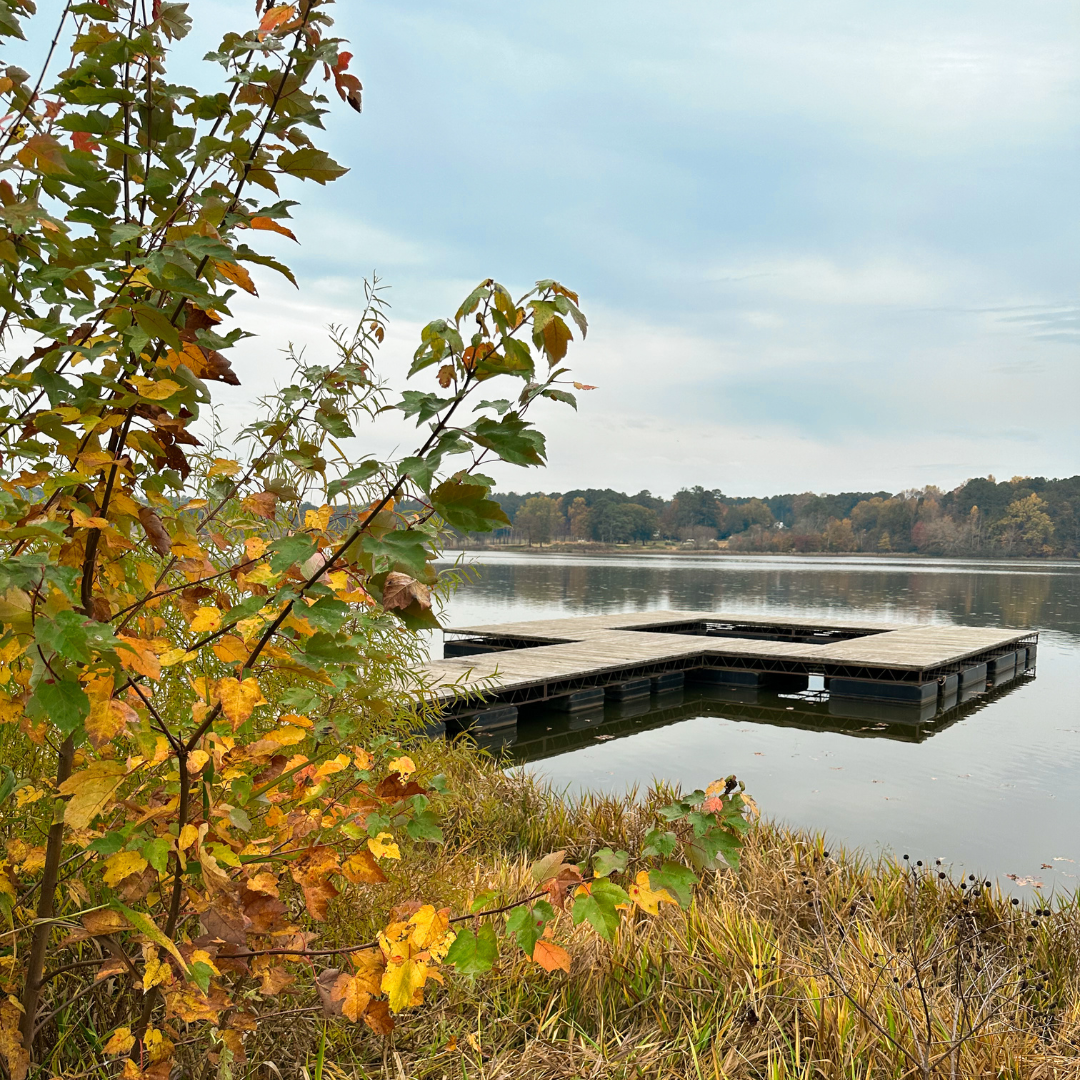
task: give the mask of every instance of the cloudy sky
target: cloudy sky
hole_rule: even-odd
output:
[[[736,494],[955,485],[971,475],[1072,475],[1080,470],[1080,324],[1077,195],[1080,188],[1080,9],[1070,0],[940,0],[870,5],[852,0],[623,3],[346,0],[336,10],[366,92],[362,117],[336,100],[324,144],[352,172],[327,189],[304,185],[296,248],[284,241],[302,289],[266,280],[252,341],[238,364],[245,385],[221,411],[233,423],[246,413],[243,400],[284,371],[278,352],[288,339],[321,354],[324,324],[354,319],[365,274],[376,271],[392,288],[394,327],[383,362],[386,375],[400,378],[423,321],[451,312],[476,281],[491,275],[519,291],[539,277],[556,277],[579,291],[592,329],[570,355],[576,378],[598,385],[576,413],[553,408],[541,418],[551,440],[548,475],[510,470],[499,481],[516,490],[603,486],[668,493],[694,482]],[[241,28],[251,23],[251,5],[194,0],[192,14],[214,13],[214,33],[232,12]],[[382,431],[374,443],[404,440],[406,433]]]

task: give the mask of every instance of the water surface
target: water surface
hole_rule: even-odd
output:
[[[483,552],[468,556],[480,573],[451,599],[445,621],[448,626],[655,609],[694,610],[1035,629],[1040,631],[1037,672],[979,698],[937,722],[917,726],[831,716],[828,703],[763,696],[751,703],[723,693],[693,692],[580,719],[547,712],[524,713],[510,755],[561,789],[624,791],[663,778],[693,789],[734,771],[744,781],[766,814],[797,826],[824,831],[837,842],[946,862],[1014,885],[1004,875],[1041,880],[1045,891],[1076,889],[1080,853],[1080,564],[1062,562],[976,561],[843,557],[562,556]]]

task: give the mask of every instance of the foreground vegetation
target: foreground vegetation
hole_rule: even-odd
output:
[[[192,1045],[176,1040],[181,1072],[192,1077],[431,1078],[733,1078],[839,1078],[964,1077],[1054,1078],[1080,1076],[1080,911],[1074,898],[1020,906],[983,882],[953,881],[939,868],[901,860],[876,862],[766,823],[750,830],[738,870],[707,874],[687,909],[665,903],[657,916],[630,915],[610,942],[559,915],[556,932],[574,958],[568,971],[547,972],[505,943],[490,974],[428,986],[424,1010],[412,1010],[389,1035],[331,1016],[318,988],[334,980],[342,961],[330,955],[313,959],[313,976],[284,988],[277,1006],[235,1042],[223,1041],[206,1057],[191,1058]],[[373,936],[388,908],[422,894],[438,905],[466,911],[477,898],[489,910],[534,890],[530,869],[537,858],[555,849],[584,864],[609,844],[628,850],[632,871],[673,790],[653,790],[639,796],[560,799],[525,775],[505,775],[490,758],[469,748],[424,741],[408,747],[421,775],[441,771],[449,792],[436,802],[447,842],[401,850],[402,859],[385,863],[385,884],[348,883],[331,903],[315,947],[324,950]],[[44,1075],[113,1075],[92,1048],[112,1029],[114,1002],[96,998],[61,1009]],[[281,897],[291,905],[303,904],[300,888],[285,881]]]

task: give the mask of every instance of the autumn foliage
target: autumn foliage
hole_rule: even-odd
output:
[[[420,896],[389,911],[376,939],[323,947],[320,932],[339,896],[376,891],[408,848],[445,842],[437,815],[446,780],[417,770],[408,748],[386,734],[404,716],[423,723],[432,708],[412,672],[421,650],[415,631],[434,626],[441,580],[433,565],[445,527],[474,532],[507,524],[482,470],[486,461],[543,465],[545,439],[526,417],[538,399],[575,404],[562,379],[568,344],[588,328],[574,292],[549,279],[517,299],[492,279],[479,284],[453,316],[425,326],[409,372],[418,385],[397,395],[376,376],[375,355],[385,336],[386,305],[373,283],[355,333],[334,332],[334,364],[296,363],[293,382],[259,400],[259,416],[226,446],[208,419],[212,385],[244,382],[227,353],[245,335],[229,308],[237,290],[257,294],[251,268],[292,276],[287,267],[250,245],[267,232],[293,237],[279,184],[334,181],[346,171],[310,141],[328,108],[319,74],[357,111],[361,94],[323,2],[258,8],[250,26],[226,34],[217,53],[222,85],[205,93],[166,80],[169,51],[190,29],[185,4],[102,1],[64,9],[67,64],[45,91],[14,67],[0,81],[9,112],[0,159],[0,301],[6,353],[0,383],[0,725],[27,768],[6,767],[0,785],[7,842],[0,868],[0,1058],[14,1080],[42,1061],[64,1070],[57,1019],[79,1001],[105,1003],[79,1037],[105,1071],[166,1080],[179,1054],[243,1057],[245,1040],[284,993],[311,987],[325,1016],[384,1035],[450,973],[475,977],[491,969],[500,948],[517,948],[548,973],[570,969],[559,928],[585,923],[610,940],[627,914],[689,904],[696,871],[736,864],[748,805],[734,779],[672,805],[631,869],[627,852],[604,849],[581,865],[557,852],[535,865],[533,891],[496,907],[482,894],[465,913],[438,908]],[[391,410],[421,429],[416,451],[398,460],[354,459],[342,446],[366,419]],[[16,34],[28,0],[0,0],[0,33]]]

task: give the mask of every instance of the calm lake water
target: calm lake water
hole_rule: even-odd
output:
[[[448,626],[655,609],[682,609],[1034,629],[1040,632],[1037,670],[928,724],[915,725],[831,716],[828,702],[761,694],[756,701],[696,690],[578,719],[540,710],[521,714],[516,741],[501,751],[563,791],[622,791],[663,778],[693,789],[734,771],[769,817],[825,833],[832,842],[947,862],[951,867],[999,879],[1003,887],[1024,894],[1006,875],[1038,880],[1045,891],[1074,892],[1080,870],[1080,563],[926,560],[845,557],[543,556],[481,552],[466,556],[480,573],[451,599],[443,623]]]

